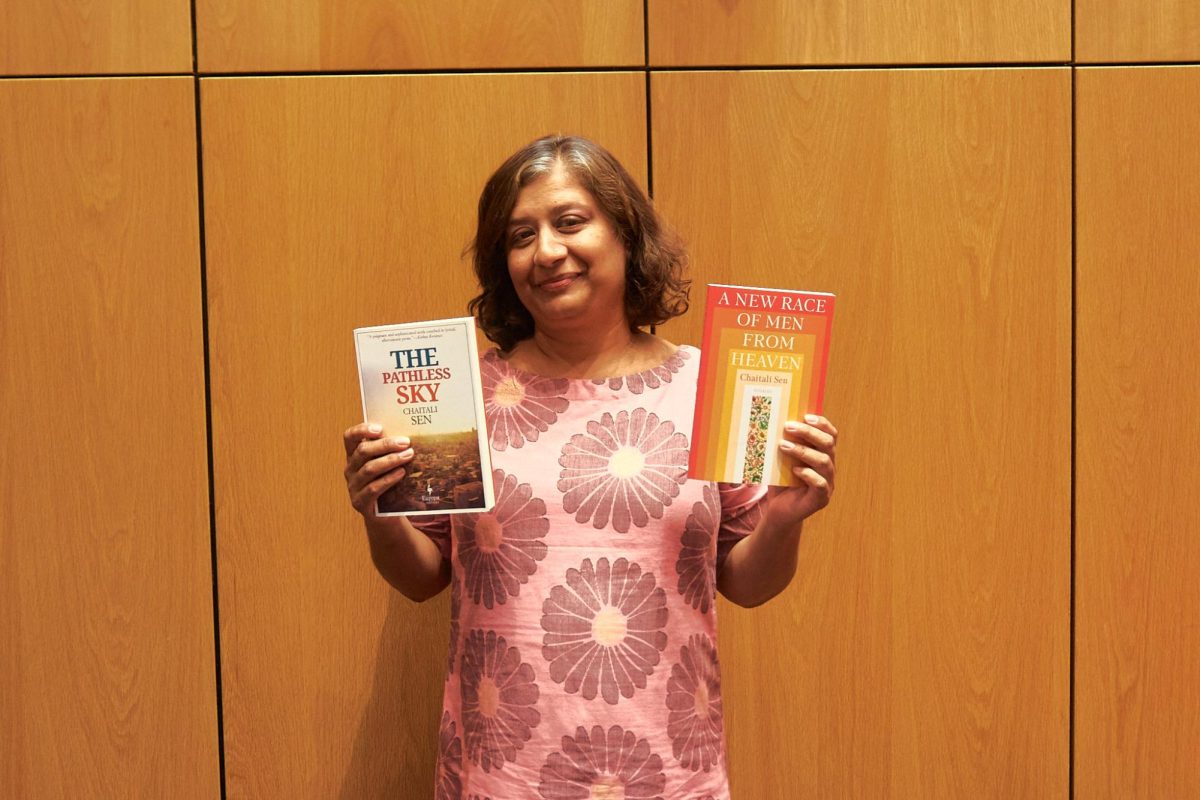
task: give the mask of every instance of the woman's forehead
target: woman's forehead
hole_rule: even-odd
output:
[[[562,207],[581,204],[594,205],[595,199],[589,190],[576,178],[560,164],[556,164],[552,171],[533,180],[519,191],[510,218],[514,220],[532,213],[560,210]]]

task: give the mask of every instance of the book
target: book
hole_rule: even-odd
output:
[[[801,485],[802,481],[790,472],[795,461],[781,454],[777,447],[783,436],[783,425],[789,420],[801,420],[806,413],[821,414],[835,298],[834,294],[710,284],[707,290],[699,380],[689,462],[689,478],[738,484]]]
[[[475,323],[473,317],[358,328],[354,329],[364,420],[382,425],[385,437],[409,436],[416,455],[406,466],[406,475],[377,499],[377,513],[383,516],[488,511],[495,503],[479,367]]]

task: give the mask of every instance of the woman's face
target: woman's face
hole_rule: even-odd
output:
[[[518,296],[539,328],[551,328],[564,324],[606,325],[616,322],[625,323],[625,285],[626,253],[614,223],[601,209],[592,194],[578,183],[559,163],[552,171],[520,190],[507,229],[508,270]]]

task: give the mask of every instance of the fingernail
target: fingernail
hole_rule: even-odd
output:
[[[785,426],[785,430],[791,433],[796,433],[800,431],[800,427],[797,423],[793,422],[788,422]]]
[[[370,433],[377,434],[382,432],[382,426],[378,424],[370,424],[368,428]]]
[[[398,437],[393,440],[393,444],[402,448],[408,448],[411,443],[407,437]]]
[[[779,446],[783,450],[788,451],[793,450],[795,446],[792,442],[788,441],[782,441]]]
[[[819,420],[819,416],[811,414],[806,414],[804,417],[805,421],[811,424],[816,424]]]
[[[409,448],[402,451],[398,454],[401,458],[409,458],[413,456],[414,452],[413,448]]]

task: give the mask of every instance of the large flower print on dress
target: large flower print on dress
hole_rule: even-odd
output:
[[[461,670],[462,717],[468,758],[488,772],[516,759],[517,751],[523,748],[542,718],[536,706],[539,696],[532,666],[522,661],[517,648],[508,646],[506,640],[492,631],[472,630],[465,640]]]
[[[544,500],[533,497],[530,484],[520,484],[515,476],[497,469],[492,472],[498,496],[491,512],[462,515],[458,549],[459,562],[464,573],[465,589],[474,602],[490,608],[519,593],[520,588],[537,569],[537,562],[545,558],[547,549],[544,539],[549,527]]]
[[[550,665],[550,677],[569,693],[581,693],[585,699],[592,700],[599,694],[610,704],[616,704],[620,697],[631,698],[636,690],[644,688],[667,643],[666,625],[668,614],[664,589],[657,587],[653,574],[643,572],[639,565],[621,558],[611,565],[607,558],[600,558],[594,568],[591,559],[584,560],[579,570],[569,569],[566,574],[566,583],[554,586],[543,604],[542,626],[545,631],[542,653]]]
[[[716,486],[710,483],[704,486],[702,501],[694,504],[692,512],[686,521],[681,538],[681,548],[676,570],[679,576],[678,590],[692,607],[706,614],[715,598],[715,549],[713,538],[720,516],[720,504]]]
[[[722,705],[715,646],[707,636],[696,634],[690,637],[687,645],[681,646],[680,661],[672,667],[667,686],[666,704],[669,710],[667,733],[672,740],[674,757],[687,769],[709,771],[717,762],[721,755]]]
[[[643,528],[651,518],[659,519],[686,479],[688,440],[683,433],[676,432],[674,424],[641,407],[630,413],[622,410],[614,417],[607,412],[598,420],[588,421],[585,434],[576,434],[564,445],[559,461],[562,468],[557,488],[563,492],[563,508],[582,524],[590,519],[596,529],[604,528],[611,516],[612,527],[622,534],[632,525]]]
[[[449,712],[444,712],[441,722],[439,740],[439,753],[435,781],[435,800],[460,800],[462,793],[461,773],[462,755],[462,742],[456,735],[456,724],[452,721]]]
[[[662,760],[659,755],[652,753],[648,741],[614,724],[606,731],[597,724],[588,732],[583,726],[577,727],[575,737],[563,736],[561,752],[554,752],[548,758],[540,773],[539,793],[544,800],[663,800],[662,793],[665,783]]]
[[[491,446],[498,451],[509,447],[520,448],[528,441],[536,441],[568,406],[570,402],[563,396],[569,387],[569,380],[542,378],[514,370],[492,350],[481,360],[481,375],[486,419]]]
[[[673,375],[681,369],[684,363],[690,356],[686,350],[679,349],[663,363],[651,369],[627,376],[604,379],[594,379],[593,383],[599,385],[607,384],[609,388],[615,391],[620,390],[624,384],[632,394],[640,394],[646,389],[656,389],[666,383],[670,383]]]

